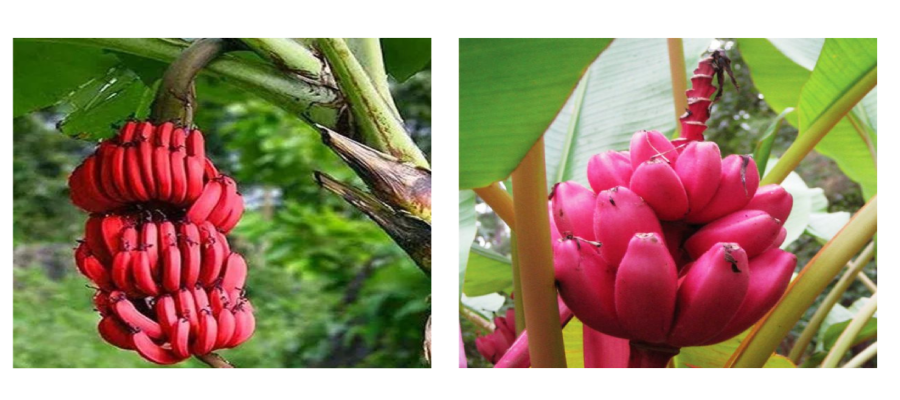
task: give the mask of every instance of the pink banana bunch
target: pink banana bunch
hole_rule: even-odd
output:
[[[693,88],[687,91],[688,110],[681,118],[683,136],[671,141],[657,131],[639,131],[632,136],[629,151],[609,151],[594,156],[589,162],[587,174],[591,190],[571,181],[555,186],[549,206],[555,270],[559,293],[569,308],[589,328],[608,335],[631,340],[631,366],[662,366],[680,347],[707,345],[727,340],[750,327],[776,304],[786,289],[797,262],[793,254],[778,249],[787,236],[783,224],[792,209],[792,196],[777,184],[759,187],[760,179],[754,159],[745,155],[729,155],[723,159],[716,143],[702,141],[715,90],[711,79],[717,77],[721,89],[724,73],[731,75],[730,60],[719,50],[701,61],[692,78]]]
[[[496,364],[506,353],[512,344],[516,339],[515,316],[515,309],[508,309],[505,317],[496,316],[494,320],[496,328],[494,332],[481,336],[476,339],[476,346],[480,354],[491,363]]]
[[[603,152],[589,162],[588,177],[593,191],[571,181],[556,185],[550,203],[555,269],[560,295],[580,320],[599,332],[633,341],[676,348],[712,344],[728,339],[750,327],[776,303],[785,290],[796,263],[795,256],[778,248],[787,235],[783,225],[792,207],[792,196],[777,184],[758,188],[759,178],[754,161],[749,156],[733,155],[722,158],[715,142],[689,142],[677,148],[658,131],[641,131],[634,134],[629,152]]]

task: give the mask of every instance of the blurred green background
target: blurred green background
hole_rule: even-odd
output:
[[[248,293],[256,308],[257,328],[254,337],[238,348],[219,353],[238,367],[424,367],[423,331],[429,312],[430,281],[377,225],[339,198],[318,188],[313,179],[313,170],[322,170],[338,179],[363,186],[351,170],[323,145],[317,132],[292,115],[213,79],[201,77],[197,87],[199,105],[195,122],[207,136],[207,152],[222,172],[236,177],[248,210],[229,238],[234,248],[244,254],[250,266]],[[71,98],[65,102],[14,118],[14,367],[156,367],[134,352],[118,349],[103,342],[95,331],[99,316],[92,308],[92,289],[75,268],[72,251],[81,235],[87,215],[70,204],[66,181],[71,170],[93,151],[94,143],[63,136],[57,128],[78,124],[63,118],[81,118],[92,110]],[[394,97],[414,138],[430,158],[430,124],[431,74],[428,68],[400,84],[392,82]],[[142,83],[134,73],[124,73],[142,94],[152,93],[152,80]],[[175,367],[206,367],[192,359]],[[127,64],[128,56],[117,55]]]

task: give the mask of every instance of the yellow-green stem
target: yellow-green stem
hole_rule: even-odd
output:
[[[525,309],[525,318],[529,336],[529,353],[533,367],[565,368],[566,364],[555,284],[549,222],[549,215],[547,211],[547,194],[543,136],[532,147],[512,174],[514,207],[516,215],[522,217],[517,219],[518,249],[522,292],[516,295],[521,295]]]
[[[524,307],[521,294],[521,276],[519,267],[518,250],[518,241],[515,231],[511,231],[510,236],[512,263],[513,288],[515,296],[513,300],[516,319],[515,321],[516,329],[516,336],[520,335],[525,329],[526,326],[525,321]]]
[[[808,153],[813,150],[819,141],[877,84],[877,66],[859,80],[848,92],[837,101],[808,127],[801,127],[802,131],[798,135],[796,139],[779,160],[773,168],[760,182],[760,186],[775,183],[781,183],[797,166]]]
[[[870,242],[867,246],[853,262],[848,264],[848,269],[835,285],[822,302],[795,343],[788,356],[795,364],[799,364],[802,357],[807,347],[830,311],[850,286],[856,276],[858,276],[863,267],[873,258],[875,245],[874,242]]]
[[[497,327],[492,322],[479,315],[461,304],[460,307],[460,314],[465,318],[478,327],[484,330],[489,333],[494,331]]]
[[[415,144],[406,131],[402,121],[397,117],[374,85],[363,67],[352,53],[344,40],[339,38],[323,38],[317,40],[317,44],[329,63],[333,73],[349,104],[354,117],[354,121],[367,145],[422,168],[430,169],[429,163],[422,152]]]
[[[824,368],[832,368],[837,367],[844,354],[848,351],[857,336],[877,310],[877,291],[862,308],[857,313],[839,337],[823,361],[821,367]]]
[[[845,227],[832,238],[801,271],[797,277],[789,286],[786,292],[777,305],[757,324],[731,357],[726,367],[762,367],[781,342],[818,296],[851,258],[862,248],[877,231],[877,195],[874,195],[862,209],[858,211]]]
[[[870,291],[874,293],[877,289],[875,282],[871,280],[871,279],[862,272],[857,275],[857,280],[864,284],[869,290]]]
[[[684,54],[683,42],[681,38],[667,38],[670,71],[672,84],[672,90],[675,108],[676,133],[673,137],[680,137],[681,129],[680,117],[686,111],[688,106],[686,97],[687,77]]]
[[[516,221],[512,197],[505,190],[500,187],[498,181],[486,187],[474,189],[475,193],[509,226],[511,230],[515,231]]]
[[[346,41],[350,49],[369,77],[378,92],[386,103],[392,110],[397,118],[401,118],[390,92],[386,70],[385,69],[382,50],[379,38],[348,38]]]
[[[857,368],[864,364],[875,356],[877,355],[877,341],[869,346],[846,363],[841,367],[846,368]]]

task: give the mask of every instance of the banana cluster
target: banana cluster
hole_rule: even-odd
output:
[[[603,333],[641,343],[675,348],[713,344],[731,338],[751,326],[776,303],[785,290],[796,264],[796,256],[778,248],[787,237],[783,224],[792,209],[792,197],[779,185],[758,186],[760,179],[753,158],[743,155],[721,156],[718,146],[712,142],[676,140],[674,144],[657,131],[639,131],[633,135],[629,151],[598,154],[589,163],[587,173],[591,190],[573,182],[561,182],[554,189],[549,206],[556,276],[562,300],[586,326]]]
[[[247,264],[241,255],[231,250],[226,236],[243,215],[243,200],[233,179],[219,173],[205,154],[203,134],[198,130],[186,130],[168,122],[156,127],[148,122],[127,122],[116,137],[106,140],[74,170],[69,180],[70,193],[73,203],[91,214],[86,223],[84,239],[75,250],[75,260],[79,271],[93,282],[97,289],[93,302],[102,317],[97,329],[104,340],[120,348],[137,351],[142,357],[159,364],[173,364],[194,355],[204,355],[216,349],[234,347],[249,339],[255,328],[253,309],[245,294]]]

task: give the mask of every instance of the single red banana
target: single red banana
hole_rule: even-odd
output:
[[[158,225],[158,229],[159,235],[158,244],[160,248],[160,253],[167,248],[171,246],[177,246],[177,231],[175,226],[173,222],[167,221],[163,221]]]
[[[202,160],[206,158],[205,149],[205,141],[202,132],[199,130],[195,129],[191,130],[186,139],[186,148],[188,156],[195,156]]]
[[[106,211],[121,207],[123,204],[115,200],[103,192],[101,181],[102,177],[98,155],[92,154],[84,161],[84,176],[86,180],[83,187],[86,192],[88,198],[93,199],[99,203],[102,208]]]
[[[189,288],[193,288],[196,284],[199,278],[201,266],[201,243],[200,234],[196,224],[188,222],[179,224],[180,237],[179,244],[182,260],[182,286]]]
[[[660,343],[664,342],[671,327],[676,304],[677,290],[677,267],[661,236],[655,233],[637,233],[631,240],[616,274],[615,293],[616,318],[632,339],[648,343]]]
[[[592,189],[596,193],[618,186],[628,186],[630,182],[633,170],[631,165],[630,152],[619,152],[611,150],[593,156],[589,161],[587,173],[589,182]]]
[[[230,296],[233,290],[242,291],[245,285],[247,270],[247,265],[243,257],[239,253],[232,252],[227,258],[222,278],[221,286]]]
[[[123,235],[123,230],[127,225],[127,221],[123,217],[116,215],[109,215],[102,218],[101,227],[102,236],[105,250],[110,256],[110,258],[115,255],[115,253],[124,249],[123,243],[123,239],[127,240],[131,240],[133,236],[127,235]],[[132,240],[129,244],[134,245],[138,243]]]
[[[133,256],[132,251],[120,251],[115,256],[112,266],[111,275],[116,287],[128,293],[133,293],[136,289],[136,288],[132,271],[133,269]]]
[[[680,179],[671,165],[660,159],[653,159],[643,163],[636,168],[632,176],[629,188],[644,199],[653,209],[660,220],[670,221],[683,219],[689,210],[688,196]]]
[[[202,252],[200,274],[199,280],[201,284],[208,287],[213,284],[219,276],[225,257],[224,251],[225,247],[218,243],[218,235],[215,226],[210,222],[206,221],[199,228],[200,232]]]
[[[132,261],[132,271],[134,275],[134,279],[135,285],[140,292],[150,296],[157,296],[159,293],[159,288],[155,281],[150,263],[148,252],[142,248],[133,252]]]
[[[181,288],[182,262],[181,252],[177,246],[166,246],[162,253],[162,281],[164,290],[171,293],[175,293]]]
[[[104,340],[114,346],[127,350],[132,350],[135,348],[131,339],[131,333],[128,328],[118,321],[116,317],[112,316],[104,316],[98,324],[97,328],[100,335]]]
[[[190,290],[186,288],[180,289],[175,297],[176,305],[179,317],[186,318],[190,321],[191,330],[191,334],[195,335],[199,327],[199,320],[193,296]]]
[[[129,251],[134,250],[138,248],[140,243],[139,238],[138,232],[135,226],[130,224],[123,227],[121,231],[120,248],[114,249],[114,251]]]
[[[168,122],[159,126],[156,132],[156,146],[153,150],[153,173],[154,179],[157,185],[157,199],[166,202],[170,201],[172,196],[172,176],[170,162],[170,146],[172,134],[174,126],[172,123]]]
[[[198,284],[190,289],[194,300],[196,311],[198,314],[204,310],[211,310],[209,298],[206,292],[203,287]]]
[[[252,336],[255,330],[255,318],[252,312],[241,305],[237,305],[234,312],[235,322],[235,327],[233,335],[228,344],[227,347],[232,348],[242,344]]]
[[[215,179],[207,182],[202,193],[187,211],[186,218],[190,221],[196,224],[202,224],[213,210],[218,202],[223,189],[220,179]]]
[[[177,322],[179,317],[178,316],[175,301],[172,295],[168,294],[163,295],[158,297],[155,306],[156,313],[158,322],[166,333],[170,336],[172,335],[172,329]]]
[[[232,303],[227,294],[222,287],[217,285],[212,288],[211,292],[208,297],[210,303],[210,307],[214,315],[218,315],[224,311],[230,311]]]
[[[670,164],[674,165],[679,156],[674,146],[664,135],[657,131],[638,131],[632,137],[629,151],[633,170],[637,170],[640,165],[645,162],[652,159],[658,159]]]
[[[202,309],[199,314],[199,328],[191,347],[191,352],[196,355],[205,355],[212,351],[217,342],[218,332],[217,320],[211,313],[209,309]]]
[[[232,211],[238,208],[243,208],[243,202],[238,193],[237,187],[237,183],[230,177],[223,175],[221,181],[224,188],[216,205],[207,218],[217,226],[222,226]]]
[[[127,167],[126,156],[126,148],[131,146],[130,141],[133,136],[133,130],[126,136],[127,131],[123,130],[122,137],[129,139],[117,145],[113,152],[111,165],[113,182],[116,189],[127,201],[133,201],[137,198],[132,192],[128,181],[129,179],[126,172]]]
[[[139,329],[153,339],[159,339],[163,337],[163,332],[161,327],[157,322],[146,316],[136,309],[132,301],[128,299],[124,293],[120,291],[114,291],[110,293],[111,307],[115,314],[127,325]]]
[[[171,345],[173,354],[179,358],[186,358],[190,356],[189,343],[191,329],[189,320],[185,318],[180,318],[175,324],[172,329],[172,332],[169,338],[169,341]]]
[[[101,263],[108,265],[112,260],[112,253],[107,249],[103,233],[103,225],[104,217],[102,216],[95,215],[89,217],[85,225],[85,237],[84,239],[88,249]]]
[[[138,331],[132,334],[132,341],[135,348],[141,356],[148,360],[157,364],[166,365],[174,364],[183,360],[187,357],[177,357],[173,351],[164,348],[156,344],[146,332]]]
[[[102,316],[106,316],[112,314],[110,306],[109,295],[108,291],[101,290],[97,290],[93,296],[92,301],[94,305],[94,309]]]
[[[219,176],[220,175],[217,169],[213,163],[209,158],[204,158],[204,176],[208,182],[209,181]]]
[[[110,290],[115,287],[111,278],[110,274],[100,262],[93,256],[89,256],[84,259],[84,265],[83,263],[85,277],[87,277],[102,290]]]
[[[114,158],[113,156],[117,146],[112,140],[107,140],[100,143],[97,151],[100,173],[100,177],[99,181],[103,192],[116,202],[125,203],[131,200],[123,193],[120,193],[115,184],[113,175],[114,165]]]
[[[596,238],[602,245],[599,250],[601,257],[615,269],[623,258],[632,237],[637,233],[656,233],[662,236],[662,229],[660,223],[653,210],[642,198],[626,187],[616,187],[599,193],[597,199],[593,222]],[[591,328],[601,330],[595,326]]]
[[[203,159],[196,156],[187,156],[185,159],[185,165],[187,188],[185,203],[191,203],[197,199],[202,194],[204,182],[204,174]]]
[[[85,241],[79,241],[79,244],[76,248],[74,254],[77,269],[82,275],[86,275],[84,264],[86,258],[92,255]]]
[[[172,196],[170,201],[176,204],[180,204],[184,203],[187,196],[187,177],[185,167],[185,159],[186,155],[185,144],[185,134],[183,128],[176,128],[172,134],[170,152],[170,164],[172,180]]]
[[[553,189],[552,198],[553,217],[557,228],[563,236],[572,236],[591,241],[595,240],[593,221],[593,216],[596,200],[596,196],[592,191],[573,181],[558,183]]]
[[[701,209],[694,209],[687,215],[686,220],[693,224],[706,224],[745,207],[754,196],[758,188],[760,179],[755,162],[750,156],[733,154],[722,159],[718,188],[715,193],[706,205]]]
[[[147,221],[142,224],[140,231],[140,242],[139,247],[145,250],[148,256],[151,272],[153,277],[158,277],[158,264],[160,256],[159,235],[157,224],[152,221]]]
[[[142,167],[139,152],[138,143],[133,142],[125,144],[125,174],[130,192],[135,196],[136,200],[143,202],[149,201],[151,197],[142,177]]]
[[[141,122],[137,128],[135,146],[140,173],[141,180],[149,198],[154,200],[158,200],[158,191],[155,176],[154,178],[153,156],[155,133],[155,128],[150,122]]]
[[[224,310],[218,314],[217,321],[217,335],[214,347],[217,349],[226,347],[230,341],[233,335],[235,327],[235,318],[233,313],[229,310]]]
[[[83,177],[84,173],[84,164],[82,163],[75,168],[70,175],[68,180],[69,196],[72,203],[78,207],[91,213],[99,212],[97,203],[86,197],[87,196],[86,191],[84,189],[84,181],[87,180]]]
[[[240,207],[234,207],[229,215],[222,223],[219,227],[220,230],[224,232],[229,232],[236,226],[240,219],[244,210],[242,197],[239,193],[240,201]]]

